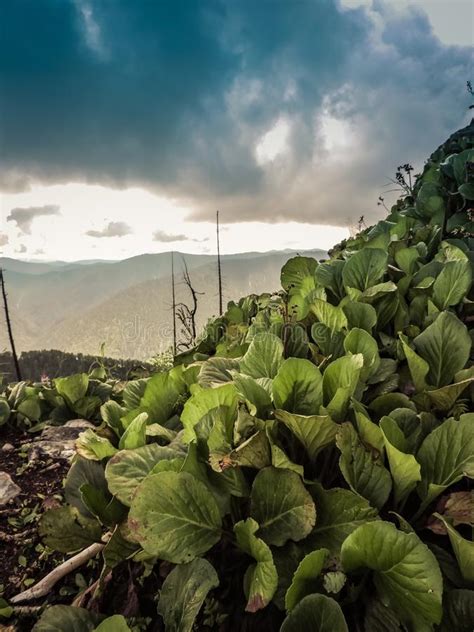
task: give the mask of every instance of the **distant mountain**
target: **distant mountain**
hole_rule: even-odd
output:
[[[37,263],[0,258],[0,266],[4,268],[15,337],[19,351],[38,349],[57,349],[68,352],[97,354],[101,344],[105,341],[107,355],[113,357],[145,359],[169,347],[172,339],[171,288],[171,253],[142,255],[115,262]],[[282,265],[296,253],[292,251],[273,251],[265,253],[247,253],[222,256],[225,301],[234,300],[253,292],[259,293],[280,287],[279,275]],[[181,282],[181,258],[185,259],[194,286],[200,292],[197,319],[200,328],[217,310],[216,256],[175,253],[175,271],[178,301],[188,301],[186,289]],[[0,351],[8,347],[2,318],[0,326]],[[317,250],[303,253],[319,259],[327,255],[324,251]]]

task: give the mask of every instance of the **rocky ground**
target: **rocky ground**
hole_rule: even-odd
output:
[[[74,454],[74,443],[79,433],[92,424],[83,420],[74,420],[61,427],[46,428],[37,436],[6,426],[0,430],[0,631],[15,630],[19,632],[31,630],[28,608],[19,608],[20,622],[16,627],[1,625],[2,597],[8,599],[32,585],[42,578],[63,560],[63,555],[48,551],[41,542],[38,532],[38,522],[44,511],[60,504],[62,498],[63,480],[70,466],[70,462]],[[69,577],[58,587],[60,598],[76,593],[83,578],[77,574]]]

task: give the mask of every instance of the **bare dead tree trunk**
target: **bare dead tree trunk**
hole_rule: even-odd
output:
[[[176,356],[177,347],[177,343],[176,320],[176,307],[175,288],[174,265],[174,253],[172,250],[171,255],[171,270],[172,292],[172,303],[173,325],[173,355]]]
[[[219,305],[219,315],[222,316],[223,312],[223,308],[222,285],[222,273],[221,269],[220,246],[219,223],[219,210],[216,213],[216,222],[217,244],[217,256],[218,278]]]
[[[17,381],[21,381],[22,377],[18,357],[16,351],[13,335],[9,311],[6,291],[3,271],[4,270],[0,269],[0,281],[5,313],[6,322],[8,333],[16,375]]]
[[[183,349],[188,349],[194,346],[197,334],[196,321],[196,314],[198,306],[198,295],[202,295],[203,293],[197,291],[193,286],[190,277],[186,262],[183,257],[183,280],[191,295],[191,307],[184,303],[178,303],[176,306],[176,315],[182,326],[181,332],[184,336],[184,340],[177,345],[178,348]]]

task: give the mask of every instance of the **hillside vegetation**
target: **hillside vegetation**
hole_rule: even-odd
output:
[[[23,603],[46,606],[36,615],[35,632],[62,630],[109,632],[144,631],[188,632],[192,630],[313,632],[471,632],[474,628],[474,583],[473,502],[470,481],[474,476],[473,341],[474,128],[472,124],[452,137],[430,157],[422,174],[381,222],[335,247],[325,263],[303,255],[290,259],[281,270],[281,292],[251,295],[229,305],[225,315],[209,324],[194,350],[178,357],[172,370],[125,384],[87,373],[56,380],[48,385],[11,385],[4,394],[1,409],[5,426],[29,427],[49,421],[55,425],[79,416],[94,421],[76,440],[77,454],[66,477],[62,503],[42,513],[38,529],[45,550],[86,563],[79,580],[64,575],[54,589],[23,585],[25,593],[6,588],[3,612],[18,620]]]

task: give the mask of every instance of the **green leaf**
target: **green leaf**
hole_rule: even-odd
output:
[[[297,568],[293,576],[292,582],[286,593],[285,600],[285,607],[288,612],[292,611],[305,596],[317,591],[320,581],[319,577],[323,568],[326,558],[329,552],[326,548],[313,551],[305,556]]]
[[[262,333],[255,336],[250,345],[246,353],[241,360],[240,367],[241,372],[246,374],[254,378],[261,378],[263,377],[274,378],[277,374],[283,361],[283,344],[280,338],[270,333]]]
[[[128,382],[123,391],[123,402],[126,409],[130,411],[139,407],[141,399],[143,396],[149,380],[147,377],[140,379]]]
[[[247,598],[246,611],[253,613],[265,607],[271,600],[277,588],[278,581],[278,577],[270,548],[264,541],[255,535],[259,527],[258,523],[250,517],[244,521],[240,521],[234,525],[234,530],[236,537],[238,546],[247,554],[255,559],[257,563],[250,566],[247,571],[245,581],[247,588],[246,594]]]
[[[54,550],[64,553],[74,552],[82,548],[86,548],[95,542],[100,542],[102,532],[97,520],[91,520],[81,515],[77,509],[68,505],[46,511],[42,516],[39,525],[39,533],[45,544]]]
[[[415,338],[414,342],[418,353],[428,364],[429,371],[427,380],[429,384],[439,387],[450,384],[456,372],[463,369],[469,357],[471,345],[471,340],[465,325],[451,312],[441,312],[434,322]]]
[[[370,333],[377,323],[377,314],[375,309],[371,304],[349,301],[342,306],[348,322],[348,329],[359,328],[366,330]]]
[[[460,303],[468,293],[472,283],[471,262],[467,261],[450,261],[445,264],[441,272],[436,279],[433,286],[433,301],[440,311]]]
[[[331,416],[335,421],[343,421],[347,408],[349,402],[356,389],[364,362],[364,358],[361,353],[355,355],[345,356],[336,360],[329,365],[324,372],[323,379],[323,391],[326,408]]]
[[[443,522],[447,531],[455,556],[459,565],[459,568],[464,579],[470,582],[474,582],[474,542],[471,540],[467,540],[461,536],[458,532],[443,516],[438,513],[433,513],[434,516]]]
[[[384,440],[382,432],[379,426],[371,421],[368,416],[357,411],[355,414],[357,429],[359,435],[365,445],[370,446],[377,450],[382,456],[384,451]]]
[[[258,431],[241,444],[238,447],[227,454],[210,454],[210,463],[214,470],[220,472],[225,470],[230,467],[236,467],[241,466],[261,469],[271,464],[271,455],[269,442],[265,432]]]
[[[464,183],[459,186],[458,191],[463,197],[466,200],[470,200],[470,201],[474,200],[474,183],[470,182],[468,183]]]
[[[461,415],[459,422],[452,418],[447,420],[434,430],[426,437],[417,454],[417,459],[421,466],[421,473],[422,479],[419,488],[419,493],[424,502],[425,506],[431,502],[448,487],[460,480],[464,476],[474,479],[474,414]]]
[[[98,622],[98,616],[83,608],[59,605],[55,605],[47,608],[33,628],[32,632],[93,632]]]
[[[377,511],[371,507],[366,499],[349,490],[338,488],[324,490],[320,485],[312,487],[318,509],[318,517],[316,525],[307,540],[312,548],[327,548],[332,555],[339,555],[341,546],[344,541],[357,527],[370,521],[378,519]]]
[[[181,416],[181,420],[184,427],[184,440],[188,443],[197,439],[195,428],[202,419],[214,411],[219,411],[219,417],[226,427],[230,426],[232,427],[237,413],[238,395],[235,385],[231,383],[208,389],[204,389],[200,388],[195,390],[184,406]]]
[[[5,599],[1,598],[0,599],[0,618],[10,618],[14,611],[12,606],[9,606],[7,601]]]
[[[377,521],[360,526],[344,541],[341,552],[341,561],[346,572],[352,572],[361,568],[368,568],[374,571],[374,584],[383,602],[388,604],[398,615],[402,621],[415,625],[439,623],[442,615],[442,576],[436,559],[431,552],[414,533],[407,534],[396,529],[392,523]]]
[[[109,400],[102,405],[100,409],[102,419],[115,433],[119,438],[124,430],[121,419],[127,411],[114,400]]]
[[[338,603],[331,598],[321,594],[313,594],[305,597],[286,618],[281,627],[281,632],[300,632],[304,631],[313,632],[349,632],[343,613]]]
[[[239,363],[236,359],[217,357],[212,357],[202,364],[198,378],[198,383],[205,388],[214,386],[232,381],[232,376],[231,372],[239,369]]]
[[[82,501],[89,511],[93,515],[103,524],[107,526],[113,526],[122,521],[126,513],[126,508],[115,498],[108,493],[89,484],[85,482],[80,489]]]
[[[120,439],[119,446],[120,450],[127,449],[133,449],[145,446],[146,444],[146,429],[148,417],[148,413],[140,413],[129,424]]]
[[[381,419],[380,423],[391,474],[393,479],[394,495],[394,499],[396,506],[404,502],[407,497],[421,479],[421,469],[420,465],[414,456],[405,452],[405,446],[400,445],[399,436],[399,432],[404,437],[396,422],[391,418],[386,416]]]
[[[400,621],[395,612],[379,599],[375,598],[371,598],[367,605],[364,620],[364,630],[382,632],[401,632],[402,630]]]
[[[121,615],[114,615],[107,618],[98,625],[94,630],[94,632],[131,632],[131,630],[127,624],[126,619]]]
[[[120,500],[124,505],[129,506],[133,495],[139,485],[159,461],[174,459],[184,455],[183,453],[175,449],[168,447],[163,447],[156,444],[150,444],[134,450],[123,450],[119,452],[108,462],[105,470],[105,474],[110,492]]]
[[[92,429],[89,428],[81,433],[76,441],[76,450],[83,458],[99,461],[112,456],[118,451],[107,438],[98,436]]]
[[[10,408],[8,403],[5,399],[1,398],[0,399],[0,426],[4,425],[8,420],[10,416]]]
[[[246,375],[235,373],[233,375],[234,383],[239,393],[247,400],[256,407],[256,412],[259,417],[265,418],[272,407],[272,402],[270,394],[258,380]]]
[[[426,391],[426,395],[435,409],[442,411],[449,411],[454,405],[456,401],[465,390],[469,386],[474,383],[474,374],[473,376],[435,390]],[[460,373],[464,373],[462,370]]]
[[[302,477],[304,476],[304,469],[302,465],[299,465],[290,460],[286,454],[278,445],[272,444],[271,447],[271,465],[278,468],[284,469],[288,469],[295,472]]]
[[[363,291],[377,284],[383,277],[387,269],[387,264],[388,256],[386,251],[380,249],[371,248],[360,250],[356,252],[348,259],[342,272],[343,283],[345,287],[355,288],[361,291]]]
[[[346,481],[353,491],[364,497],[375,507],[379,509],[385,504],[391,491],[392,483],[391,476],[380,460],[380,455],[365,448],[351,423],[342,424],[335,441],[341,452],[341,456],[339,460],[339,466]]]
[[[257,475],[252,486],[250,515],[260,524],[259,534],[266,543],[281,546],[289,540],[299,541],[306,537],[314,526],[316,518],[315,504],[300,478],[296,473],[288,470],[269,467],[260,471]]]
[[[404,336],[400,335],[400,338],[405,355],[415,388],[416,392],[422,392],[427,388],[426,377],[430,369],[429,364],[412,349],[407,342]]]
[[[317,261],[313,258],[301,256],[297,256],[288,260],[282,268],[281,271],[281,284],[284,289],[291,292],[300,288],[304,280],[308,278],[313,279],[316,269],[318,265]]]
[[[345,265],[345,261],[335,260],[331,260],[325,261],[319,264],[315,272],[315,276],[317,283],[331,291],[335,298],[338,300],[342,299],[345,294],[342,281],[342,272]]]
[[[77,455],[67,475],[64,487],[64,493],[66,502],[79,510],[82,515],[89,518],[94,517],[84,504],[81,492],[81,487],[85,484],[89,484],[98,490],[101,490],[104,494],[108,493],[104,470],[101,464],[96,461],[92,461]]]
[[[170,572],[163,583],[158,603],[158,612],[163,618],[165,624],[166,632],[191,632],[194,622],[209,591],[219,586],[219,580],[216,572],[211,564],[206,559],[197,559],[187,564],[177,566]]]
[[[312,302],[311,310],[315,315],[318,321],[327,327],[332,334],[342,330],[343,328],[347,328],[347,318],[342,308],[331,304],[324,300],[317,299]]]
[[[63,397],[68,405],[73,408],[75,403],[86,395],[89,383],[89,377],[86,373],[82,373],[62,378],[58,378],[54,380],[54,383],[57,393]]]
[[[322,404],[322,377],[318,368],[308,360],[297,358],[288,358],[282,364],[276,376],[273,381],[273,399],[276,407],[296,414],[307,415],[316,414]]]
[[[175,408],[179,396],[185,392],[185,385],[183,381],[175,379],[171,372],[163,372],[155,375],[147,382],[145,390],[139,404],[138,410],[135,411],[135,415],[142,412],[148,413],[148,422],[162,424],[170,418]]]
[[[274,414],[277,420],[283,423],[297,438],[302,444],[306,450],[312,463],[321,450],[334,442],[339,425],[334,423],[328,415],[317,415],[309,416],[297,415],[281,410],[276,410]]]
[[[363,329],[353,327],[344,340],[344,348],[347,354],[361,354],[363,357],[363,368],[360,373],[360,379],[365,380],[371,375],[377,371],[380,361],[377,342],[368,332]]]
[[[474,628],[474,591],[463,589],[458,590],[452,590],[447,593],[443,600],[443,618],[441,624],[437,630],[439,632],[471,632]]]
[[[149,475],[138,487],[132,500],[128,523],[132,535],[149,554],[176,564],[188,562],[202,555],[218,542],[221,536],[221,518],[218,506],[212,494],[204,484],[188,473],[168,471]]]

